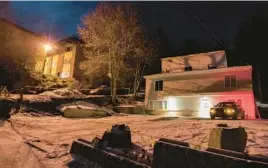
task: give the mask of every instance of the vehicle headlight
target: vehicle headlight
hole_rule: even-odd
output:
[[[215,109],[211,109],[210,111],[211,113],[215,113]]]
[[[235,110],[233,109],[226,109],[226,113],[229,114],[231,114],[235,112]]]

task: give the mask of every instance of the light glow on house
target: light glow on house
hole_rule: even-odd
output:
[[[177,110],[177,104],[178,102],[176,98],[171,96],[169,98],[168,96],[167,103],[167,110]]]
[[[167,111],[166,116],[170,117],[174,117],[177,116],[176,110],[178,109],[177,107],[178,103],[177,99],[174,97],[171,96],[167,98],[167,107],[168,113]]]

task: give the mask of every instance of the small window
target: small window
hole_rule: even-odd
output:
[[[208,69],[216,69],[217,67],[215,65],[209,64],[208,67]]]
[[[231,80],[230,75],[225,75],[225,79],[224,84],[225,88],[230,88],[231,84],[230,86]]]
[[[67,47],[65,50],[65,52],[68,52],[72,50],[72,48],[71,47]]]
[[[236,75],[231,75],[231,88],[233,88],[237,87],[237,79]]]
[[[155,91],[163,91],[163,81],[162,80],[160,81],[155,81]]]
[[[192,71],[192,66],[188,66],[183,69],[186,71]]]
[[[224,84],[225,88],[233,88],[237,87],[237,79],[236,75],[225,75],[225,79]]]

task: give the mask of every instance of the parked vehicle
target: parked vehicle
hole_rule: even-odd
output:
[[[211,119],[215,119],[216,117],[220,117],[224,119],[226,118],[239,119],[237,118],[244,119],[245,117],[245,111],[235,102],[219,102],[218,104],[211,108],[210,109],[210,115]]]

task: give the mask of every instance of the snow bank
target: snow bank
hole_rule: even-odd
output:
[[[96,110],[100,110],[109,114],[113,114],[114,112],[113,110],[103,107],[99,106],[95,104],[90,103],[83,101],[78,101],[71,103],[63,104],[57,107],[57,111],[58,110],[62,112],[64,112],[67,108],[70,109],[68,108],[77,109],[81,109]]]
[[[262,103],[258,101],[256,101],[256,105],[259,107],[264,108],[268,108],[268,104]]]
[[[60,89],[59,89],[51,91],[47,91],[40,94],[41,95],[47,96],[55,98],[61,98],[65,97],[76,98],[82,98],[86,96],[77,90],[68,88],[62,88]]]

